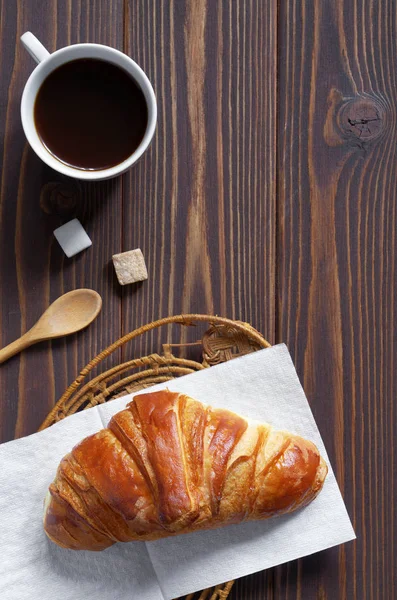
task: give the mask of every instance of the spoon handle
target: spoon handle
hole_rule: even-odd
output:
[[[0,349],[0,364],[4,362],[19,352],[33,344],[36,340],[30,336],[28,331],[27,333],[2,349]]]

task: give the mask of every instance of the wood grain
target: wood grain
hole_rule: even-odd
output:
[[[35,431],[52,405],[88,359],[123,333],[157,318],[182,311],[211,312],[251,322],[272,342],[284,341],[288,343],[326,445],[358,536],[358,541],[237,581],[229,598],[236,600],[395,600],[397,522],[395,508],[397,397],[396,328],[396,60],[397,6],[395,0],[341,0],[318,2],[306,0],[211,2],[207,0],[94,0],[0,1],[0,345],[5,345],[33,324],[49,303],[61,293],[80,286],[94,287],[103,297],[103,312],[94,327],[71,338],[40,346],[1,366],[0,437],[3,441]],[[19,36],[30,28],[50,50],[79,41],[99,41],[125,50],[144,68],[154,85],[159,107],[158,129],[150,149],[130,173],[112,182],[85,185],[59,176],[39,162],[24,140],[19,113],[20,95],[34,64],[18,43]],[[149,280],[136,287],[119,288],[110,261],[112,253],[141,247],[147,260]],[[77,215],[93,240],[93,249],[68,261],[52,239],[53,228]],[[130,355],[156,350],[165,339],[194,340],[201,331],[155,333],[124,351]]]
[[[391,1],[341,0],[329,2],[291,1],[281,3],[279,19],[278,234],[277,242],[278,320],[277,338],[289,344],[332,462],[358,537],[356,542],[276,570],[274,579],[280,582],[274,598],[395,599],[395,487],[397,446],[394,440],[397,360],[396,349],[396,169],[396,3]]]
[[[123,332],[160,317],[183,312],[208,312],[249,321],[274,341],[275,309],[275,216],[276,26],[275,2],[217,3],[201,0],[162,3],[146,0],[128,4],[126,50],[146,71],[154,85],[159,107],[158,129],[150,150],[126,178],[124,190],[124,249],[141,247],[146,257],[150,274],[149,281],[137,290],[123,290]],[[158,346],[165,334],[159,330],[141,342],[136,351],[142,352]],[[173,337],[181,335],[181,340],[198,339],[200,332],[175,330]]]
[[[31,327],[50,302],[63,293],[77,287],[90,287],[98,291],[103,299],[103,311],[95,323],[86,331],[66,339],[43,344],[8,361],[0,368],[0,386],[3,391],[0,406],[1,441],[31,433],[36,430],[50,408],[88,360],[121,333],[121,301],[115,290],[113,272],[108,263],[113,253],[121,250],[122,197],[120,180],[92,185],[81,184],[58,175],[42,163],[30,149],[25,139],[20,120],[19,106],[23,87],[35,64],[18,41],[26,29],[33,31],[50,51],[73,42],[91,40],[123,48],[123,6],[121,1],[82,2],[75,0],[68,2],[49,1],[13,2],[2,0],[0,4],[0,106],[1,181],[0,196],[0,345],[4,346]],[[53,238],[52,231],[64,222],[77,215],[93,240],[93,249],[71,259],[66,258]]]

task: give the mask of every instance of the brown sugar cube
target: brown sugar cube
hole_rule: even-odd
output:
[[[140,249],[135,249],[122,253],[113,255],[112,259],[118,280],[121,285],[125,285],[148,279],[148,276],[144,257]]]

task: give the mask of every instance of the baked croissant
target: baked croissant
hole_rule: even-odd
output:
[[[290,433],[275,430],[269,425],[247,420],[227,410],[211,408],[185,395],[165,390],[136,396],[126,409],[114,415],[107,428],[84,439],[60,463],[54,482],[50,485],[45,502],[44,529],[49,538],[62,547],[79,550],[103,550],[118,541],[154,540],[168,536],[289,513],[308,504],[320,491],[327,473],[327,467],[314,444]]]

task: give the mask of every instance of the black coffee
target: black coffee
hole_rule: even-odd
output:
[[[98,170],[115,166],[127,158],[137,149],[145,133],[148,120],[147,105],[142,91],[135,81],[122,69],[108,62],[96,59],[79,59],[64,64],[52,72],[41,85],[35,102],[34,113],[35,125],[40,138],[49,151],[60,161],[74,167],[89,170]]]

